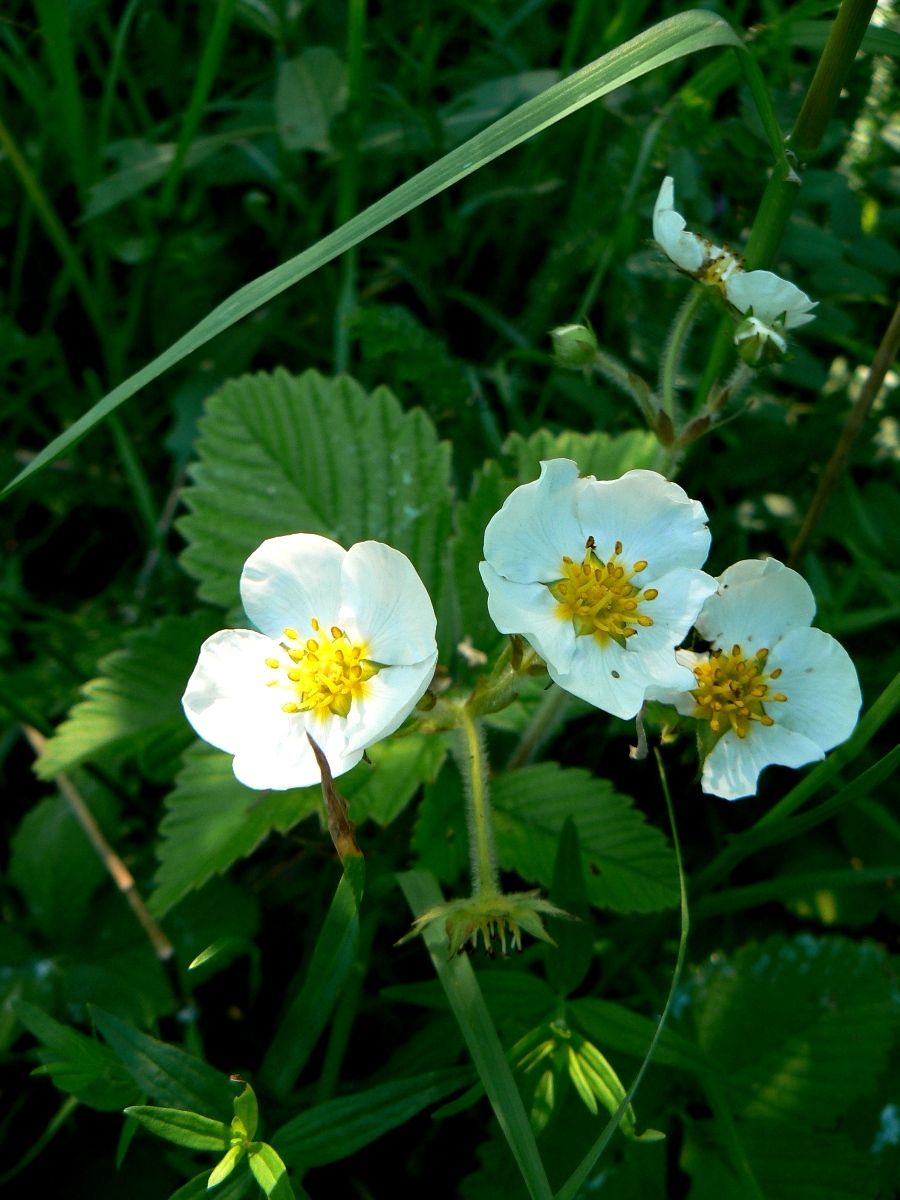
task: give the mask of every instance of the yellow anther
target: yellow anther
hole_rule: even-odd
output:
[[[297,649],[288,650],[288,657],[296,662],[302,660],[305,656],[306,651]]]
[[[345,636],[344,632],[337,626],[331,626],[331,634],[334,639],[339,639]]]
[[[288,671],[287,673],[288,679],[294,682],[300,681],[303,677],[303,673],[299,670],[295,668]]]
[[[730,728],[741,739],[747,737],[753,721],[770,728],[775,722],[763,706],[773,702],[788,700],[784,694],[771,692],[769,685],[776,672],[766,673],[767,650],[758,651],[748,658],[743,657],[739,643],[733,645],[730,655],[719,649],[712,651],[708,659],[697,664],[694,671],[698,686],[691,692],[698,706],[694,715],[709,722],[712,732],[719,733]]]
[[[775,679],[779,678],[783,673],[783,669],[779,667],[774,669],[770,674],[770,678]]]
[[[282,711],[288,714],[294,714],[300,711],[300,706],[293,702],[288,702],[282,705]]]
[[[636,573],[642,572],[647,568],[648,564],[648,560],[642,560],[635,561],[632,565],[632,570]]]
[[[783,693],[780,692],[773,695],[771,699],[777,702],[783,702],[787,701],[788,697]]]
[[[291,640],[297,640],[299,636],[297,630],[291,627],[286,627],[283,631],[284,636]]]
[[[642,599],[649,601],[655,600],[658,596],[658,590],[654,588],[650,588],[645,590],[642,594]]]
[[[310,621],[312,629],[316,632],[319,632],[321,627],[319,622],[314,616]]]
[[[639,627],[647,628],[653,620],[641,615],[639,590],[631,581],[634,570],[630,570],[618,560],[624,549],[622,541],[614,542],[614,554],[605,562],[596,557],[594,538],[588,538],[583,560],[577,563],[568,555],[563,556],[560,566],[560,578],[547,586],[557,603],[555,612],[560,619],[572,621],[576,636],[593,636],[602,646],[613,640],[623,647],[627,638],[635,636]],[[643,559],[634,566],[643,569],[649,564]]]
[[[623,546],[622,542],[617,540],[614,547],[614,552],[616,556],[622,555],[623,550]]]
[[[642,615],[637,616],[636,620],[639,625],[646,628],[652,626],[654,622],[651,617],[642,614]]]
[[[346,718],[354,702],[363,699],[367,692],[367,683],[381,668],[367,660],[368,648],[364,642],[350,644],[345,632],[335,625],[331,627],[332,638],[323,633],[319,621],[312,617],[310,624],[318,638],[309,637],[298,646],[287,650],[290,666],[275,658],[264,659],[269,668],[283,670],[284,674],[266,681],[267,686],[279,686],[295,695],[295,699],[285,702],[281,707],[286,714],[306,712],[322,719],[332,716]],[[296,629],[286,628],[283,634],[293,640],[300,641]]]
[[[274,658],[268,658],[264,660],[266,666],[272,669],[277,669],[281,665],[278,659]]]

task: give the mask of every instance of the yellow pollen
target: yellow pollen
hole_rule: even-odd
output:
[[[751,722],[756,721],[767,727],[774,725],[774,719],[765,711],[764,704],[787,701],[787,695],[770,691],[769,682],[783,673],[779,667],[767,673],[765,669],[768,649],[760,650],[748,658],[743,655],[740,645],[734,644],[729,655],[720,650],[714,650],[707,660],[693,667],[698,686],[691,691],[698,707],[693,715],[709,722],[713,733],[725,733],[729,727],[742,739],[747,736]]]
[[[560,566],[560,579],[546,585],[557,603],[554,614],[562,620],[572,621],[576,636],[593,636],[602,647],[613,641],[624,648],[628,639],[636,635],[640,629],[653,626],[653,619],[639,610],[642,600],[654,600],[659,592],[650,588],[641,596],[638,588],[631,581],[634,574],[647,568],[648,560],[639,560],[629,569],[619,561],[623,551],[623,542],[616,540],[611,558],[604,562],[597,555],[595,538],[588,537],[583,560],[577,563],[568,555],[563,556]]]
[[[279,669],[279,675],[266,681],[267,686],[276,686],[287,691],[291,698],[281,705],[281,710],[289,715],[307,711],[324,720],[330,716],[347,717],[354,702],[363,699],[369,691],[368,682],[382,668],[368,659],[368,648],[365,642],[351,643],[345,631],[336,626],[330,626],[331,636],[323,632],[318,620],[313,618],[310,625],[317,636],[305,639],[299,647],[286,649],[290,664],[285,666],[276,658],[266,658],[266,665],[273,669]],[[294,628],[286,628],[283,635],[290,640],[299,641],[299,635]]]

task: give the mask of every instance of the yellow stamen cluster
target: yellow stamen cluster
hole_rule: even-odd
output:
[[[752,657],[744,657],[739,645],[735,644],[729,655],[718,649],[711,652],[709,659],[698,664],[693,670],[699,686],[691,692],[699,707],[694,716],[709,721],[712,733],[721,734],[731,727],[740,739],[746,737],[752,721],[757,721],[764,726],[772,726],[775,720],[765,712],[764,704],[787,701],[785,693],[773,691],[769,681],[777,680],[782,673],[781,668],[766,672],[769,649],[759,649]]]
[[[640,611],[640,603],[654,600],[659,592],[653,588],[642,590],[631,582],[633,576],[645,570],[648,565],[646,560],[635,561],[629,569],[619,561],[623,551],[622,542],[616,541],[613,554],[607,562],[602,562],[595,553],[595,539],[589,536],[583,561],[578,563],[568,556],[563,557],[561,565],[562,577],[547,587],[557,602],[555,613],[561,620],[572,620],[576,636],[592,636],[603,647],[611,640],[624,647],[628,638],[633,637],[640,627],[649,627],[654,623],[650,616]]]
[[[696,276],[699,281],[711,286],[717,287],[724,295],[726,283],[731,275],[743,270],[743,260],[732,252],[727,246],[720,249],[706,239],[702,239],[706,245],[706,256],[704,262]]]
[[[352,644],[343,630],[333,625],[329,634],[323,631],[317,619],[313,618],[311,624],[315,636],[303,639],[296,629],[288,627],[283,630],[285,640],[283,644],[289,663],[273,657],[265,660],[267,667],[280,673],[267,684],[288,689],[295,698],[282,704],[282,711],[288,713],[311,712],[323,719],[331,714],[346,718],[353,702],[365,696],[367,681],[377,673],[380,667],[366,658],[367,648],[365,643]]]

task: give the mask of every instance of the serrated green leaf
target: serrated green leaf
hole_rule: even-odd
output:
[[[91,1015],[100,1032],[142,1093],[163,1107],[191,1110],[213,1115],[218,1119],[230,1118],[232,1110],[232,1090],[227,1077],[204,1062],[176,1046],[156,1040],[110,1014],[93,1008]]]
[[[159,865],[156,875],[157,887],[150,899],[150,909],[161,916],[193,889],[201,886],[215,874],[224,872],[237,860],[250,854],[273,829],[283,833],[320,806],[319,787],[265,793],[253,792],[234,779],[230,756],[198,742],[188,749],[174,789],[166,799],[166,813],[160,825]]]
[[[272,1143],[286,1163],[300,1170],[340,1160],[406,1122],[421,1111],[471,1082],[472,1072],[465,1068],[450,1068],[378,1085],[350,1096],[325,1102],[292,1119],[280,1128],[272,1138]]]
[[[896,1026],[896,1007],[885,953],[873,944],[857,944],[840,937],[816,938],[805,934],[789,940],[779,937],[745,947],[730,960],[719,954],[696,972],[691,982],[692,1008],[700,1048],[721,1070],[736,1113],[741,1117],[828,1127],[858,1098],[868,1093],[883,1070]]]
[[[181,557],[187,572],[199,581],[199,596],[229,609],[239,603],[238,584],[244,561],[266,538],[301,531],[328,536],[345,546],[370,538],[390,544],[411,558],[438,610],[445,577],[444,558],[450,527],[449,446],[439,442],[431,421],[421,409],[405,413],[386,387],[369,394],[348,376],[329,379],[312,370],[295,377],[280,369],[271,375],[250,375],[229,383],[209,399],[197,446],[198,460],[184,498],[190,511],[178,524],[188,543]]]
[[[656,1028],[656,1022],[616,1003],[593,997],[581,997],[567,1002],[566,1009],[574,1024],[594,1042],[603,1047],[613,1049],[639,1059],[645,1055]],[[699,1074],[710,1068],[697,1046],[686,1038],[665,1028],[661,1033],[653,1057],[653,1064],[672,1067]]]
[[[22,819],[10,842],[9,879],[26,900],[35,923],[47,936],[58,942],[69,942],[84,922],[95,892],[107,878],[105,867],[66,801],[59,795],[42,800]],[[117,805],[107,793],[97,791],[85,800],[101,827],[110,833],[117,814]]]
[[[123,1110],[151,1132],[171,1142],[191,1149],[213,1151],[221,1154],[229,1147],[232,1136],[232,1128],[228,1125],[188,1110],[149,1106],[131,1106]]]
[[[14,1000],[12,1005],[18,1019],[41,1044],[39,1055],[55,1085],[61,1090],[78,1098],[82,1103],[101,1111],[116,1111],[139,1098],[140,1092],[113,1052],[96,1040],[59,1022],[40,1009],[21,1000]]]
[[[647,913],[674,906],[679,900],[675,858],[660,831],[646,823],[629,798],[615,792],[611,784],[580,769],[564,769],[553,763],[546,763],[497,776],[492,789],[498,862],[501,867],[549,889],[552,883],[554,863],[561,830],[567,818],[572,818],[578,832],[591,904],[626,912]]]
[[[357,771],[348,788],[342,783],[341,790],[348,800],[351,818],[356,825],[369,818],[382,827],[389,825],[407,806],[419,788],[435,779],[447,755],[447,739],[441,735],[413,733],[387,739],[370,748],[367,753],[372,765],[365,764],[366,769]]]
[[[651,469],[658,465],[660,452],[659,443],[651,431],[634,430],[613,436],[601,431],[586,433],[567,431],[555,434],[542,428],[526,439],[517,434],[511,434],[504,446],[504,453],[512,460],[517,483],[526,483],[539,477],[541,461],[556,458],[570,458],[577,463],[582,475],[593,475],[600,479],[616,479],[627,471],[640,468]]]
[[[273,1200],[295,1200],[294,1194],[285,1165],[272,1146],[263,1143],[249,1155],[250,1169],[265,1194]]]
[[[34,767],[40,777],[48,779],[84,761],[109,756],[119,757],[143,751],[159,739],[167,741],[169,754],[190,742],[192,735],[181,708],[181,694],[195,664],[201,643],[216,629],[216,615],[208,610],[185,616],[169,616],[147,628],[135,630],[123,637],[123,648],[100,660],[100,675],[86,684],[83,690],[85,699],[75,705],[68,719],[60,725]]]

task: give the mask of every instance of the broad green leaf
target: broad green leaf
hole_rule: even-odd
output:
[[[437,921],[424,930],[423,938],[437,976],[444,989],[491,1105],[521,1173],[532,1200],[551,1200],[553,1195],[521,1096],[469,960],[458,955],[448,960],[446,934]],[[442,904],[443,896],[434,878],[424,871],[414,871],[398,876],[398,881],[415,916]]]
[[[761,1195],[767,1200],[874,1200],[878,1193],[878,1165],[874,1155],[856,1149],[842,1131],[814,1132],[797,1125],[766,1121],[740,1122],[737,1133]],[[694,1178],[688,1200],[748,1200],[747,1183],[735,1173],[733,1164],[725,1159],[720,1132],[710,1121],[692,1126],[679,1163]]]
[[[207,610],[188,616],[167,616],[153,626],[124,635],[122,648],[100,661],[100,675],[83,687],[84,696],[48,742],[34,769],[44,779],[69,770],[76,764],[108,755],[136,754],[155,741],[173,733],[187,745],[192,736],[180,704],[184,688],[196,662],[201,642],[216,629],[216,615]]]
[[[412,840],[412,847],[417,856],[417,864],[433,873],[442,884],[452,887],[469,863],[468,832],[462,785],[457,771],[448,769],[442,771],[433,783],[426,785],[417,812],[417,818]]]
[[[235,1144],[230,1147],[211,1171],[208,1180],[208,1188],[214,1188],[230,1176],[246,1154],[246,1146],[239,1144]]]
[[[311,958],[300,979],[295,981],[297,988],[275,1033],[260,1069],[260,1078],[275,1095],[285,1095],[291,1089],[314,1048],[335,1004],[354,961],[359,933],[359,906],[361,899],[362,879],[353,880],[349,873],[342,876],[317,938]],[[359,871],[364,860],[357,858],[353,868]]]
[[[249,1166],[255,1178],[267,1196],[274,1200],[295,1200],[294,1192],[289,1179],[285,1165],[272,1146],[262,1142],[249,1156]]]
[[[243,1090],[235,1097],[233,1102],[235,1118],[239,1121],[248,1139],[252,1140],[255,1136],[258,1125],[259,1116],[257,1099],[251,1086],[245,1083]]]
[[[548,889],[552,884],[555,858],[561,830],[569,816],[578,830],[589,899],[593,905],[623,912],[647,913],[674,906],[679,899],[675,858],[660,831],[646,823],[629,798],[615,792],[611,784],[580,769],[564,769],[551,762],[497,776],[492,789],[498,862],[500,866]]]
[[[153,1133],[171,1142],[188,1148],[223,1153],[228,1149],[232,1136],[232,1126],[187,1110],[148,1106],[129,1106],[124,1111]]]
[[[659,465],[660,448],[655,436],[651,431],[634,430],[613,436],[601,431],[582,433],[567,431],[556,434],[542,428],[526,440],[519,435],[513,433],[504,445],[504,453],[509,456],[514,464],[517,481],[523,483],[539,478],[541,461],[559,457],[573,459],[578,465],[582,475],[593,475],[599,479],[614,479],[633,469],[653,469]]]
[[[440,735],[413,733],[388,739],[371,747],[367,753],[372,765],[363,764],[366,769],[357,771],[350,787],[339,785],[349,802],[351,819],[357,824],[369,818],[383,828],[390,824],[407,806],[419,788],[435,779],[447,755],[446,739]]]
[[[150,906],[155,915],[162,915],[194,888],[198,888],[215,874],[224,872],[237,860],[250,854],[272,829],[284,832],[319,808],[320,788],[295,789],[282,792],[259,793],[249,790],[234,778],[230,756],[198,742],[188,750],[174,789],[166,799],[166,813],[160,825],[159,866],[156,875],[157,887],[150,897]]]
[[[675,15],[628,41],[524,104],[407,181],[304,252],[240,288],[156,358],[110,392],[40,452],[0,493],[5,495],[67,451],[128,398],[222,332],[334,258],[516,146],[607,93],[659,67],[700,50],[723,45],[744,49],[739,37],[724,19],[710,12],[696,10]]]
[[[612,1049],[639,1059],[645,1055],[656,1028],[656,1022],[619,1004],[596,997],[580,997],[567,1002],[566,1010],[574,1025],[602,1049]],[[653,1058],[653,1063],[700,1074],[709,1067],[696,1045],[687,1038],[665,1028],[660,1034]]]
[[[404,1124],[424,1109],[465,1086],[472,1080],[471,1071],[465,1068],[451,1068],[396,1080],[357,1092],[353,1095],[328,1101],[312,1108],[289,1121],[275,1133],[271,1141],[283,1160],[289,1165],[303,1170],[343,1159],[395,1128]]]
[[[566,996],[581,984],[590,968],[594,952],[594,935],[588,901],[584,865],[577,829],[572,819],[568,817],[563,824],[556,852],[552,885],[549,896],[553,903],[577,919],[573,921],[558,921],[554,930],[555,948],[546,952],[545,965],[548,981],[560,996]]]
[[[691,980],[692,1009],[700,1050],[721,1069],[736,1112],[741,1117],[828,1127],[858,1098],[870,1092],[884,1067],[896,1028],[897,1010],[885,953],[873,944],[857,944],[840,937],[817,938],[804,934],[789,940],[779,937],[743,947],[731,960],[718,953]]]
[[[93,1008],[91,1013],[96,1026],[142,1093],[163,1107],[196,1110],[212,1114],[218,1119],[231,1116],[233,1092],[227,1077],[197,1058],[176,1046],[156,1040],[110,1014]]]
[[[199,581],[200,597],[229,608],[239,603],[238,584],[245,559],[265,538],[300,531],[322,534],[346,546],[370,538],[390,544],[410,557],[438,608],[444,572],[443,562],[450,521],[449,447],[439,442],[429,418],[419,409],[405,414],[389,391],[383,387],[369,395],[350,377],[327,378],[311,370],[298,377],[281,370],[269,375],[247,376],[227,384],[209,400],[197,447],[198,459],[184,500],[191,511],[178,524],[188,543],[181,557],[186,570]]]
[[[16,1000],[11,1003],[18,1019],[41,1044],[39,1052],[45,1071],[59,1089],[76,1097],[87,1106],[103,1111],[116,1111],[140,1097],[140,1090],[126,1072],[113,1052],[96,1040],[55,1020],[42,1010],[21,1000]]]
[[[23,818],[10,841],[9,880],[25,898],[37,926],[55,941],[67,942],[75,935],[84,921],[95,893],[107,877],[105,867],[66,801],[59,795],[41,801]],[[117,807],[107,794],[95,789],[90,797],[89,807],[101,826],[110,831],[116,816]]]
[[[468,499],[456,506],[456,533],[451,544],[459,612],[459,635],[461,639],[468,639],[475,648],[489,655],[492,649],[503,638],[489,616],[487,605],[487,594],[479,573],[479,564],[483,558],[484,535],[487,524],[516,485],[516,481],[497,462],[489,461],[475,474]]]
[[[246,1162],[241,1162],[224,1183],[218,1184],[213,1195],[215,1200],[242,1200],[249,1195],[259,1195]],[[205,1200],[209,1194],[209,1181],[212,1176],[212,1171],[204,1171],[186,1183],[170,1196],[168,1200]]]
[[[275,104],[278,133],[285,147],[290,150],[315,150],[325,152],[330,149],[329,132],[331,121],[346,106],[347,92],[344,64],[335,52],[328,46],[310,46],[297,57],[283,62],[279,68]]]

